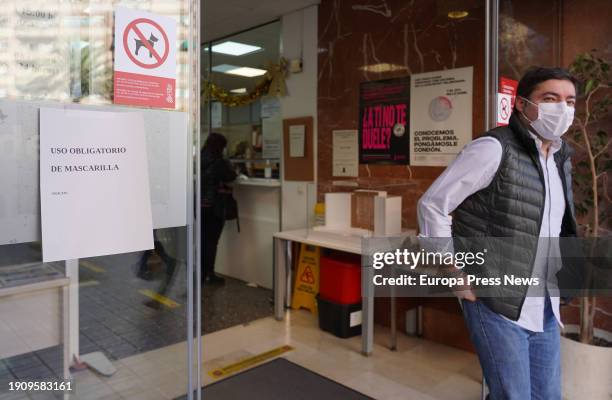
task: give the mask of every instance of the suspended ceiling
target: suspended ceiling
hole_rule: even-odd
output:
[[[261,47],[261,51],[241,56],[235,56],[213,53],[211,59],[209,53],[203,49],[202,53],[203,59],[202,65],[205,77],[225,89],[230,90],[243,88],[250,92],[260,80],[262,76],[250,78],[230,75],[218,72],[208,73],[207,69],[210,65],[215,66],[226,64],[242,67],[249,67],[261,69],[267,69],[270,63],[278,63],[280,47],[280,22],[266,24],[272,21],[278,20],[281,16],[314,4],[318,4],[320,0],[201,0],[204,6],[202,19],[203,29],[203,43],[222,38],[217,44],[229,40],[245,44]]]
[[[202,41],[204,42],[224,37],[277,19],[283,15],[306,7],[311,5],[320,3],[320,0],[201,0],[203,14],[201,19],[202,29]]]

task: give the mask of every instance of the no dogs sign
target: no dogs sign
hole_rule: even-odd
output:
[[[118,7],[115,11],[115,56],[114,79],[114,103],[119,104],[175,109],[176,94],[176,23],[174,19],[145,12]]]

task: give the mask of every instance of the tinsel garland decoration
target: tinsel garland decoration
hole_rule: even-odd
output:
[[[247,105],[259,98],[267,94],[272,80],[266,76],[266,78],[256,85],[252,91],[246,94],[234,94],[224,89],[209,81],[205,81],[203,87],[204,94],[206,97],[230,107],[235,107]]]
[[[278,64],[271,63],[267,65],[267,72],[263,79],[257,84],[253,90],[245,94],[236,94],[224,89],[209,81],[204,81],[202,92],[204,96],[218,102],[230,107],[235,107],[247,105],[260,98],[267,95],[281,96],[285,96],[286,92],[286,87],[285,80],[287,68],[287,61],[282,57]]]

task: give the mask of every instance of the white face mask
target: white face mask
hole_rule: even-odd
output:
[[[529,120],[523,112],[522,114],[530,123],[532,128],[542,137],[548,140],[553,141],[561,137],[569,128],[573,123],[575,108],[570,106],[564,101],[557,103],[542,103],[536,104],[527,99],[523,98],[526,101],[538,107],[538,116],[534,121]]]

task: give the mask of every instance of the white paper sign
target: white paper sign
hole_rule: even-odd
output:
[[[355,326],[358,326],[362,324],[362,311],[356,311],[351,313],[350,314],[350,318],[349,325],[351,328]]]
[[[261,100],[261,118],[275,118],[281,116],[281,107],[280,100],[276,97],[263,97]]]
[[[212,128],[221,128],[223,125],[223,107],[222,103],[218,102],[211,102],[211,113],[210,115]]]
[[[40,184],[41,206],[43,261],[47,262],[137,251],[153,248],[152,222],[144,123],[142,113],[122,113],[40,108]]]
[[[358,167],[359,163],[358,158],[358,130],[333,130],[333,160],[332,175],[338,177],[342,176],[353,177],[358,177]]]
[[[420,166],[447,166],[456,156],[463,147],[472,140],[472,103],[473,81],[473,66],[455,69],[430,72],[412,75],[411,79],[410,112],[410,164]]]
[[[294,125],[289,127],[290,154],[288,155],[291,157],[304,157],[305,145],[305,125]]]
[[[282,143],[281,139],[282,137],[282,119],[277,117],[273,118],[262,118],[262,158],[267,159],[281,159]]]

